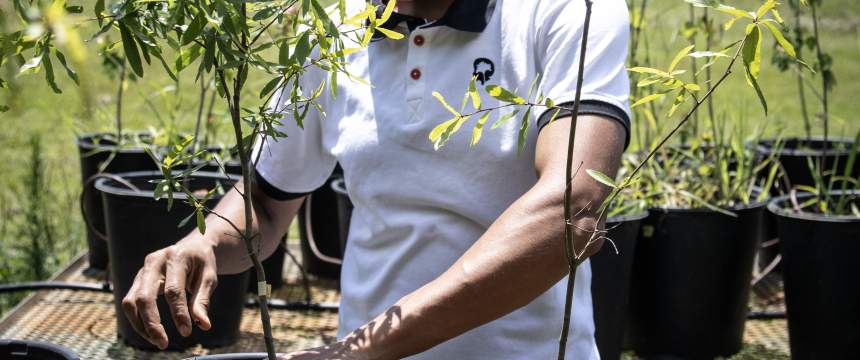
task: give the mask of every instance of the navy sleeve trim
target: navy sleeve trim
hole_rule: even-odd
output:
[[[286,192],[276,187],[270,183],[255,169],[255,179],[260,189],[268,196],[276,200],[281,201],[285,201],[300,198],[311,193],[294,193]]]
[[[629,146],[630,140],[630,130],[631,124],[630,119],[626,112],[617,106],[609,103],[597,100],[584,100],[580,102],[579,115],[595,115],[604,116],[618,121],[624,128],[626,132],[625,149]],[[566,102],[558,105],[563,110],[557,110],[549,109],[545,111],[538,117],[537,124],[539,131],[543,129],[552,119],[556,111],[559,113],[554,117],[557,119],[572,116],[573,102]]]

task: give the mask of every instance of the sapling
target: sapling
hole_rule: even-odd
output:
[[[234,2],[225,0],[122,2],[106,10],[104,0],[96,2],[96,14],[105,24],[101,31],[118,30],[123,38],[123,48],[133,72],[141,77],[144,71],[143,62],[156,58],[171,78],[198,62],[195,79],[203,82],[208,74],[214,76],[217,92],[226,104],[235,140],[235,146],[242,170],[242,188],[237,190],[244,203],[244,230],[206,207],[205,203],[212,192],[201,200],[189,195],[188,200],[195,210],[189,217],[195,219],[199,232],[205,232],[205,214],[209,213],[228,222],[242,239],[258,280],[257,293],[267,352],[270,359],[276,358],[267,303],[270,290],[258,255],[260,234],[254,232],[252,186],[255,160],[251,158],[254,143],[287,136],[276,129],[285,112],[291,113],[300,126],[311,107],[323,112],[316,100],[323,92],[327,81],[334,97],[338,73],[350,76],[345,67],[345,55],[368,45],[375,30],[393,38],[403,38],[401,34],[377,27],[384,23],[392,14],[395,2],[390,0],[381,15],[377,17],[376,6],[370,4],[360,13],[347,20],[344,0],[338,2],[339,24],[335,23],[317,0],[281,0],[265,2]],[[178,167],[202,156],[202,151],[186,151],[194,139],[188,138],[175,146],[160,162],[164,179],[157,183],[156,197],[166,197],[170,207],[174,191],[183,191],[193,196],[172,171]],[[253,108],[249,107],[246,86],[252,70],[270,79],[259,92],[263,104]],[[298,80],[311,66],[327,72],[331,75],[315,89],[303,89]],[[162,46],[167,46],[179,53],[172,68],[162,57]],[[285,108],[271,108],[267,106],[278,93],[290,99]],[[199,166],[187,168],[178,177],[190,176]],[[344,40],[350,35],[356,47],[346,48]]]
[[[644,79],[637,83],[637,87],[660,86],[658,91],[643,97],[634,103],[633,108],[671,95],[673,100],[668,116],[670,117],[686,103],[692,99],[692,106],[675,126],[654,145],[641,162],[621,181],[617,182],[596,170],[586,169],[586,173],[595,180],[613,189],[598,208],[597,225],[606,219],[610,207],[622,192],[638,180],[640,172],[663,146],[683,128],[700,108],[733,72],[737,60],[741,59],[748,84],[753,88],[766,114],[768,105],[757,80],[760,70],[762,33],[768,30],[788,54],[794,56],[795,50],[774,24],[782,21],[776,9],[776,0],[767,0],[754,11],[745,11],[719,3],[715,0],[686,0],[696,7],[707,7],[732,17],[724,27],[729,28],[741,21],[748,23],[743,37],[718,52],[708,51],[693,52],[694,46],[688,46],[679,52],[666,70],[647,67],[632,67],[631,72],[647,75]],[[555,110],[555,116],[560,110],[551,99],[538,95],[533,101],[534,85],[529,89],[527,98],[518,97],[511,91],[495,85],[487,85],[484,92],[504,104],[495,107],[481,108],[481,97],[472,80],[458,112],[438,93],[433,94],[454,117],[440,124],[431,131],[429,138],[437,150],[442,146],[473,116],[481,114],[473,129],[472,146],[480,140],[483,128],[492,111],[508,108],[515,108],[512,112],[502,115],[493,126],[494,128],[516,116],[520,109],[525,108],[519,132],[519,149],[523,148],[532,109],[537,107]],[[575,136],[576,118],[572,119],[568,143],[565,177],[565,253],[568,259],[569,271],[563,327],[559,342],[558,359],[564,359],[573,293],[574,274],[578,264],[585,260],[588,249],[605,238],[606,231],[598,228],[585,229],[590,235],[582,249],[575,249],[573,236],[575,228],[572,221],[574,214],[570,201],[572,179],[579,174],[580,167],[574,168],[572,156]],[[701,97],[696,94],[702,90],[701,85],[686,81],[679,76],[685,72],[676,70],[684,58],[707,58],[715,61],[721,58],[728,58],[729,62],[723,73]],[[577,114],[585,68],[584,62],[591,16],[592,0],[585,0],[586,12],[583,26],[576,93],[572,113]],[[468,113],[462,112],[470,98],[475,111]],[[733,50],[733,55],[726,54]]]

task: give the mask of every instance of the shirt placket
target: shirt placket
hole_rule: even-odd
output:
[[[429,51],[430,33],[431,29],[425,29],[417,28],[410,33],[408,39],[408,47],[406,63],[407,64],[406,71],[402,76],[406,76],[406,99],[411,112],[410,121],[417,122],[422,119],[422,104],[427,80],[430,75],[427,61],[430,57]]]

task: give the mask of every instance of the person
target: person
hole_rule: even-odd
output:
[[[244,224],[242,197],[234,190],[225,195],[214,211],[241,227],[252,226],[260,233],[263,257],[273,252],[307,194],[323,184],[339,162],[354,208],[342,270],[338,341],[323,347],[284,355],[288,359],[543,359],[555,357],[563,315],[568,267],[564,249],[564,202],[566,152],[572,116],[577,116],[573,162],[581,169],[594,169],[614,177],[630,135],[629,82],[625,66],[629,23],[624,0],[602,0],[594,2],[579,114],[563,111],[551,122],[554,111],[534,107],[522,154],[518,154],[519,121],[509,121],[490,131],[490,126],[506,109],[495,111],[480,142],[470,147],[471,134],[457,133],[438,152],[427,138],[432,128],[451,117],[430,93],[437,90],[448,99],[461,99],[474,76],[480,89],[490,84],[525,92],[535,78],[542,93],[568,109],[574,100],[585,7],[583,0],[399,0],[394,15],[382,26],[406,35],[402,40],[375,38],[366,49],[347,56],[351,75],[367,79],[372,86],[340,76],[336,96],[319,99],[325,115],[311,109],[301,130],[287,111],[281,129],[289,138],[265,141],[254,150],[259,156],[253,188],[254,224]],[[168,344],[154,300],[162,291],[170,305],[170,315],[182,334],[190,334],[193,323],[205,330],[211,327],[206,308],[218,274],[238,273],[252,266],[234,229],[220,218],[209,215],[205,236],[195,231],[176,244],[149,255],[122,305],[137,331],[161,348]],[[590,265],[586,259],[576,270],[572,320],[567,352],[572,359],[597,359],[590,291]],[[572,182],[576,250],[581,251],[598,221],[596,209],[608,194],[609,188],[580,173]],[[327,74],[311,70],[299,80],[305,89],[315,89]],[[363,10],[365,1],[348,0],[348,9]],[[483,93],[484,108],[500,105]],[[286,95],[271,104],[281,108],[288,106]],[[586,249],[586,256],[598,251],[600,243]]]

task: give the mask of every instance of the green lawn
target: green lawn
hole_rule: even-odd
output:
[[[96,106],[94,115],[86,116],[80,95],[64,76],[57,72],[64,94],[55,95],[39,76],[20,77],[14,82],[12,91],[0,91],[0,103],[7,103],[13,107],[8,113],[0,113],[0,153],[6,161],[0,162],[0,245],[5,258],[0,261],[0,283],[30,278],[28,260],[29,239],[24,227],[30,197],[26,192],[27,177],[30,170],[30,137],[40,136],[44,147],[45,191],[47,200],[44,204],[47,222],[53,227],[55,242],[50,257],[49,269],[53,270],[83,248],[82,225],[76,202],[80,190],[77,152],[73,140],[76,133],[112,130],[117,81],[109,76],[100,65],[101,61],[93,43],[89,48],[88,67],[78,70],[86,80]],[[860,92],[860,83],[852,80],[860,78],[860,3],[854,0],[827,0],[822,13],[823,46],[835,57],[835,72],[838,82],[831,99],[833,134],[852,135],[860,126],[860,121],[854,118],[860,111],[860,103],[852,97]],[[124,117],[126,129],[137,129],[174,127],[182,131],[192,130],[197,104],[198,88],[190,74],[182,75],[177,89],[171,79],[161,75],[160,64],[148,69],[145,80],[131,83],[126,91]],[[772,44],[767,41],[761,82],[770,104],[770,114],[765,118],[752,91],[745,83],[741,72],[736,72],[731,80],[715,95],[716,112],[734,117],[745,114],[748,122],[769,124],[772,131],[783,130],[788,134],[798,135],[802,133],[794,74],[778,72],[769,62]],[[666,67],[673,54],[687,43],[674,29],[687,18],[687,4],[680,0],[651,0],[648,12],[648,34],[653,67]],[[252,78],[249,89],[261,88],[266,80]],[[757,2],[750,0],[729,2],[741,8]],[[85,35],[94,31],[91,23],[81,29]],[[677,117],[658,120],[669,125],[677,121]],[[17,70],[6,67],[0,70],[11,74]],[[223,106],[215,112],[223,119]],[[85,8],[91,8],[92,1],[85,0]],[[229,141],[229,134],[218,134],[222,138]],[[817,104],[811,100],[812,109],[817,111]],[[787,20],[789,10],[782,11]]]

